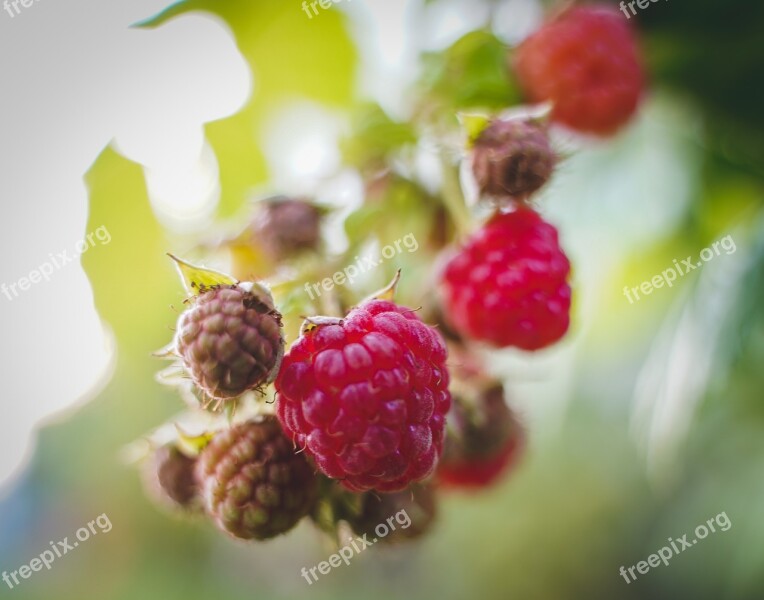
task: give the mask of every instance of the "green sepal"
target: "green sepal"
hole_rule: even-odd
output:
[[[221,272],[192,264],[169,253],[167,254],[175,263],[186,290],[190,294],[197,295],[212,287],[224,285],[235,285],[239,282],[232,277]]]
[[[213,438],[215,434],[214,432],[206,432],[200,435],[194,436],[185,433],[176,423],[175,428],[177,432],[177,446],[182,452],[188,456],[198,456],[202,449],[208,445]]]
[[[471,149],[492,120],[487,115],[471,113],[458,113],[457,117],[466,136],[467,144],[467,148]]]

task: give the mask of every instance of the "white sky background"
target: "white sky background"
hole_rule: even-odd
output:
[[[0,283],[13,284],[56,254],[73,248],[87,233],[88,197],[82,178],[100,153],[113,140],[124,155],[144,165],[151,174],[152,203],[162,217],[162,209],[176,212],[180,229],[210,209],[205,203],[216,202],[216,162],[205,145],[202,124],[237,112],[251,92],[251,75],[225,24],[199,13],[177,18],[159,29],[147,30],[128,29],[129,25],[153,16],[172,3],[168,0],[39,0],[14,17],[0,9],[0,192]],[[11,300],[0,294],[0,361],[4,392],[0,398],[0,495],[32,453],[35,427],[91,395],[107,378],[115,359],[110,338],[93,307],[92,290],[79,262],[74,260]],[[205,197],[190,197],[184,205],[177,187],[191,175],[196,177]],[[98,244],[88,252],[99,252]]]

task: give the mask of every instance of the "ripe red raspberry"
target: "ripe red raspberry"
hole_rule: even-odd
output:
[[[467,337],[488,342],[498,347],[514,346],[526,350],[537,350],[558,341],[568,330],[571,291],[567,281],[570,269],[569,261],[559,246],[556,229],[529,208],[524,207],[510,213],[497,214],[467,241],[466,245],[446,264],[442,279],[445,316],[456,330]]]
[[[456,398],[449,417],[449,430],[445,444],[444,453],[438,468],[438,481],[446,487],[473,489],[483,488],[492,484],[503,474],[516,459],[524,443],[524,434],[514,415],[505,402],[503,388],[499,383],[479,393],[471,403],[463,398]]]
[[[281,329],[281,316],[275,308],[268,290],[257,284],[242,284],[237,286],[219,286],[208,289],[190,300],[191,306],[179,316],[175,341],[175,351],[181,358],[194,383],[210,398],[222,401],[233,398],[272,381],[283,357],[283,341]]]
[[[445,344],[437,332],[419,320],[414,311],[384,300],[371,300],[352,310],[346,318],[335,323],[303,328],[303,333],[285,357],[283,366],[276,381],[278,416],[287,433],[313,456],[319,469],[329,477],[342,480],[342,485],[353,491],[398,491],[414,481],[423,479],[433,471],[442,450],[444,419],[450,405]]]
[[[260,201],[251,227],[257,244],[274,260],[286,259],[303,251],[316,249],[320,241],[322,212],[318,207],[304,200],[279,196]]]
[[[556,158],[545,129],[531,121],[514,119],[515,120],[496,120],[490,123],[475,142],[472,162],[473,170],[481,195],[500,200],[523,200],[541,188],[549,179],[554,169]]]
[[[516,53],[516,70],[521,83],[533,101],[553,101],[552,118],[576,130],[603,135],[610,134],[626,123],[636,110],[644,87],[644,75],[635,39],[623,15],[609,6],[597,5],[571,8],[544,25],[521,44]]]
[[[403,542],[418,538],[429,531],[437,515],[437,505],[435,491],[431,485],[416,484],[399,492],[378,494],[374,492],[368,492],[362,495],[358,513],[344,517],[355,533],[361,536],[365,535],[369,541],[375,540],[391,543]]]
[[[289,530],[312,509],[317,497],[317,477],[304,456],[295,452],[292,442],[285,436],[275,417],[268,417],[260,422],[251,421],[218,433],[201,453],[197,464],[196,475],[206,510],[221,530],[241,539],[269,539]]]
[[[191,510],[198,507],[198,492],[194,474],[195,459],[189,457],[184,454],[172,443],[159,448],[147,465],[144,475],[146,491],[160,503],[169,507]]]

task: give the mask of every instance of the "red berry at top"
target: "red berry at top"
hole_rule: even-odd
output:
[[[539,350],[557,341],[568,331],[571,290],[567,282],[571,265],[558,243],[557,231],[530,208],[521,208],[513,212],[496,215],[470,238],[462,249],[447,263],[442,278],[444,309],[447,320],[462,335],[500,347],[514,346],[526,350]]]
[[[378,490],[384,492],[397,491],[432,474],[442,451],[445,417],[451,403],[445,344],[437,332],[419,320],[415,312],[388,301],[371,300],[354,309],[342,320],[305,329],[286,356],[276,381],[278,416],[287,434],[314,459],[318,468],[329,477],[341,480],[342,485],[352,491]]]
[[[607,6],[597,5],[570,9],[544,25],[521,44],[517,51],[515,66],[521,84],[532,101],[552,101],[552,119],[577,130],[600,135],[610,134],[626,123],[637,109],[644,85],[644,76],[636,43],[629,26],[621,13]]]

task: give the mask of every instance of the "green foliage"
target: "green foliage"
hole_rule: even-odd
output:
[[[248,103],[233,116],[207,125],[206,134],[219,162],[222,195],[219,216],[228,217],[239,213],[252,189],[265,183],[269,179],[268,166],[261,148],[261,139],[271,115],[287,102],[305,99],[336,108],[348,108],[353,100],[358,53],[346,30],[344,17],[339,9],[323,11],[320,18],[308,19],[297,1],[273,0],[189,0],[165,12],[151,24],[156,26],[178,15],[194,11],[205,11],[222,18],[232,30],[239,49],[249,63],[254,81],[253,93]]]
[[[90,278],[94,293],[95,303],[100,315],[113,329],[120,343],[146,357],[151,350],[165,343],[167,325],[173,321],[174,313],[156,309],[178,301],[182,295],[173,277],[170,261],[156,261],[169,249],[166,234],[156,219],[149,203],[142,169],[108,148],[97,159],[86,178],[90,195],[89,231],[102,225],[106,226],[113,240],[99,252],[83,254],[83,264]]]
[[[709,134],[706,139],[714,159],[760,178],[764,178],[764,67],[764,43],[761,38],[764,27],[764,4],[747,0],[729,0],[720,3],[714,0],[697,0],[690,11],[684,3],[663,3],[640,13],[650,73],[655,84],[680,90],[704,109]]]
[[[344,139],[341,146],[343,158],[347,164],[361,168],[372,166],[383,166],[398,151],[408,145],[413,144],[417,141],[417,135],[412,124],[393,121],[378,104],[369,102],[361,105],[354,110],[351,119],[351,126],[352,134]]]
[[[484,31],[473,31],[462,37],[443,53],[432,53],[424,56],[424,74],[422,86],[431,93],[433,100],[440,104],[444,112],[456,113],[461,110],[475,108],[482,108],[490,110],[500,110],[520,102],[521,95],[508,64],[508,48],[491,33]]]

